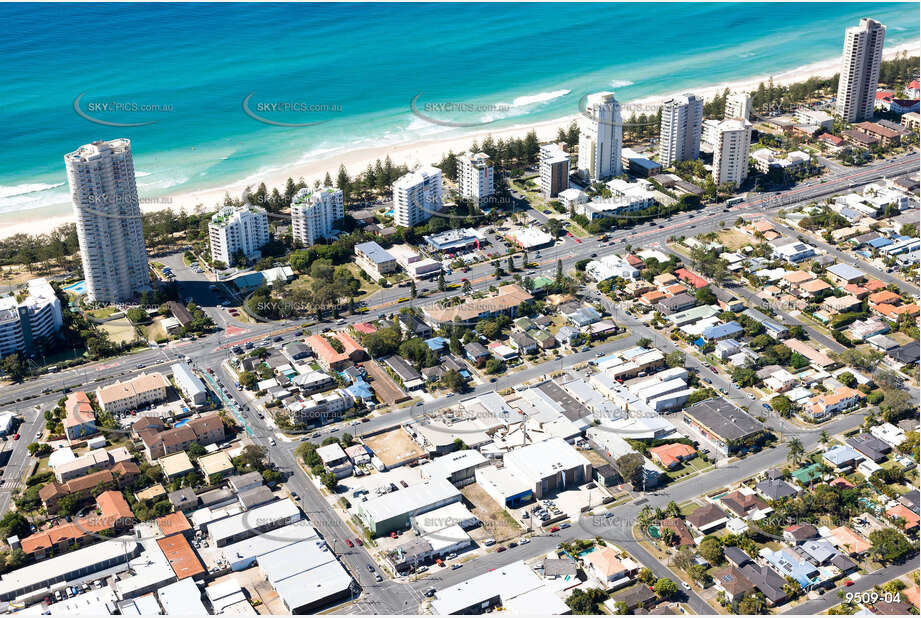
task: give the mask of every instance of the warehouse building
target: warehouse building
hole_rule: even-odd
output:
[[[591,463],[562,438],[553,438],[543,442],[532,444],[508,453],[505,457],[505,466],[521,475],[529,484],[536,498],[542,498],[555,492],[583,484],[591,479]]]
[[[261,557],[258,561],[266,580],[271,584],[290,613],[296,615],[310,614],[333,603],[348,598],[352,581],[350,576],[325,544],[312,539],[307,539],[286,546]]]
[[[382,536],[407,527],[412,517],[461,500],[461,493],[447,479],[433,478],[428,482],[412,486],[358,503],[353,508],[353,512],[374,535]]]

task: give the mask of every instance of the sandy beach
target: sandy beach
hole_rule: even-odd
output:
[[[559,128],[568,126],[577,117],[573,115],[548,121],[501,128],[484,128],[459,137],[434,139],[384,147],[359,149],[331,157],[303,163],[268,173],[261,179],[269,189],[276,187],[283,189],[287,178],[303,178],[311,185],[315,179],[322,179],[328,171],[334,178],[341,164],[353,175],[363,170],[370,164],[389,155],[394,164],[405,164],[411,168],[420,165],[437,163],[449,150],[458,153],[467,150],[473,141],[480,141],[489,134],[496,140],[522,136],[533,129],[541,142],[555,139]],[[804,81],[812,77],[831,77],[840,70],[840,58],[836,57],[770,76],[762,75],[743,80],[692,89],[693,93],[708,100],[725,89],[754,91],[760,82],[767,82],[772,76],[775,85],[784,85]],[[146,212],[167,208],[190,212],[199,207],[209,211],[222,201],[225,195],[239,196],[248,184],[242,180],[230,185],[170,196],[168,203],[146,204],[141,207]],[[60,216],[0,225],[0,239],[19,233],[35,234],[74,220],[72,216]],[[669,92],[636,100],[622,101],[625,116],[630,117],[632,108],[639,113],[653,113],[663,101],[680,92]],[[905,51],[910,55],[921,55],[921,40],[885,49],[884,58],[890,59]]]

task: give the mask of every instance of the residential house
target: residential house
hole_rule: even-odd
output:
[[[752,582],[745,577],[741,570],[733,566],[730,566],[719,570],[713,574],[714,587],[718,590],[724,592],[729,601],[734,602],[738,601],[748,594],[754,592],[755,588]]]

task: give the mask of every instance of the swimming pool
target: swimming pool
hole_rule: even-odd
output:
[[[86,293],[85,279],[69,286],[63,288],[65,292],[70,292],[77,295],[82,295]]]

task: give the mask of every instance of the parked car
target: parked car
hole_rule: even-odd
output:
[[[501,553],[507,550],[505,546],[498,546],[496,550],[497,553]]]
[[[353,548],[354,546],[353,542],[349,539],[344,540],[346,544],[349,548]]]

